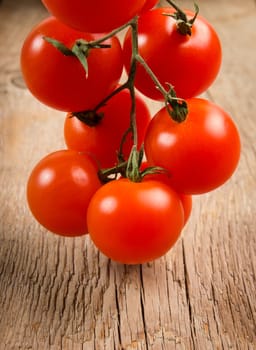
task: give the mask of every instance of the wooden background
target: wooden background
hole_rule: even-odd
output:
[[[47,108],[34,99],[24,86],[19,69],[19,54],[22,42],[32,26],[47,15],[39,0],[1,0],[0,5],[0,158],[1,166],[0,215],[0,349],[38,349],[113,350],[226,349],[256,349],[255,323],[256,319],[255,288],[256,266],[255,252],[256,248],[255,228],[256,222],[256,157],[256,4],[255,0],[241,0],[226,1],[198,0],[202,14],[216,27],[223,44],[223,64],[219,77],[206,95],[231,113],[240,130],[242,139],[242,155],[238,170],[229,182],[215,192],[195,198],[192,216],[176,246],[164,257],[154,262],[140,266],[125,266],[111,262],[96,250],[87,237],[71,239],[61,238],[47,232],[35,222],[27,207],[25,195],[26,182],[30,171],[37,161],[48,153],[64,147],[63,136],[64,114]],[[193,1],[180,1],[177,3],[193,8]],[[160,106],[151,103],[152,111]]]

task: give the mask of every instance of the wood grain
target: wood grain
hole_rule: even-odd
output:
[[[25,195],[26,180],[35,162],[48,153],[64,147],[63,134],[64,114],[47,108],[34,99],[25,87],[21,77],[19,65],[19,53],[23,40],[34,24],[48,15],[40,2],[35,0],[3,0],[0,4],[0,155],[1,159],[0,230],[0,349],[85,350],[161,350],[256,349],[256,304],[255,293],[256,261],[255,257],[256,171],[256,103],[255,94],[256,68],[256,4],[254,0],[234,1],[198,1],[202,14],[212,22],[219,34],[223,45],[223,63],[220,75],[205,95],[231,113],[239,128],[242,140],[242,154],[238,170],[229,182],[212,193],[194,198],[193,214],[181,238],[172,250],[164,257],[154,262],[140,266],[125,266],[112,262],[99,253],[87,237],[71,239],[60,238],[46,231],[35,222],[27,207]],[[192,1],[178,1],[186,7],[193,7]],[[152,112],[159,106],[151,103]]]

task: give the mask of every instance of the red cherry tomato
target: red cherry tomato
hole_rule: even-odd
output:
[[[89,41],[98,39],[100,35],[79,32],[66,26],[53,17],[50,17],[43,21],[34,28],[26,38],[21,51],[21,66],[24,79],[28,88],[35,97],[45,104],[56,109],[67,111],[79,111],[93,108],[107,95],[114,89],[120,78],[123,67],[122,49],[119,40],[115,37],[109,39],[103,44],[110,44],[111,48],[103,48],[91,49],[87,58],[88,64],[88,74],[87,78],[83,66],[75,56],[66,56],[50,43],[44,40],[44,36],[49,37],[61,42],[67,47],[71,49],[77,39],[82,39]]]
[[[102,32],[108,32],[124,24],[138,14],[145,3],[145,0],[107,0],[109,1],[101,0],[94,1],[76,0],[71,1],[69,0],[42,0],[43,3],[50,12],[64,23],[72,27],[81,31],[97,33]]]
[[[61,150],[50,154],[45,157],[35,166],[30,175],[27,186],[27,198],[30,209],[32,213],[39,223],[51,232],[65,236],[79,236],[88,233],[86,219],[87,208],[93,194],[100,188],[101,184],[97,175],[97,169],[95,165],[89,157],[83,154],[69,150]]]
[[[101,108],[97,112],[98,115],[103,115],[103,117],[96,126],[89,126],[75,117],[73,117],[69,114],[67,115],[64,126],[64,130],[65,140],[68,148],[89,153],[99,162],[101,168],[113,167],[117,162],[117,153],[119,150],[121,141],[130,124],[131,99],[129,90],[125,89],[114,96]],[[136,112],[138,136],[138,144],[140,148],[145,136],[146,129],[149,124],[151,117],[148,107],[142,98],[137,93],[135,97],[136,107]],[[126,159],[128,158],[131,148],[133,144],[132,139],[132,134],[129,133],[123,148],[123,152]]]
[[[186,120],[180,123],[175,122],[169,115],[166,108],[161,109],[152,119],[148,128],[145,140],[145,150],[146,156],[150,165],[156,165],[164,168],[168,170],[170,174],[169,180],[172,186],[177,192],[187,194],[198,194],[210,191],[224,184],[231,176],[235,170],[238,164],[240,156],[240,139],[238,130],[234,122],[228,114],[221,108],[212,102],[202,99],[194,98],[187,101],[188,105],[188,114]]]
[[[193,24],[191,36],[187,35],[183,35],[178,32],[176,22],[173,18],[163,14],[174,14],[173,8],[157,8],[140,15],[138,22],[138,39],[139,53],[160,81],[164,88],[168,89],[167,83],[172,84],[178,97],[189,98],[197,96],[208,88],[213,82],[218,74],[222,58],[220,41],[215,31],[209,23],[202,17],[198,16]],[[158,100],[163,100],[163,96],[156,87],[142,65],[138,65],[135,83],[137,89],[150,98]],[[131,30],[129,30],[126,35],[124,42],[124,47],[125,67],[129,70],[131,55]],[[192,12],[186,11],[188,18],[192,18],[194,14]]]
[[[182,205],[178,195],[168,186],[160,182],[152,180],[153,181],[132,182],[127,179],[120,179],[108,183],[100,188],[93,197],[90,203],[87,214],[87,221],[90,235],[94,243],[103,254],[116,261],[128,264],[137,264],[147,262],[163,256],[174,245],[181,233],[184,223],[184,215]]]

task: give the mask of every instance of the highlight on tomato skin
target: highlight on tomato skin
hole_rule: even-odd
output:
[[[213,190],[221,186],[232,176],[238,165],[241,151],[241,145],[239,132],[235,123],[229,114],[219,106],[210,101],[200,98],[187,99],[188,111],[189,111],[185,121],[180,123],[175,122],[170,116],[166,108],[162,108],[152,119],[146,133],[145,142],[145,151],[148,164],[162,167],[168,170],[170,174],[170,183],[177,192],[185,194],[202,194]]]
[[[86,221],[86,214],[88,206],[92,196],[102,185],[98,178],[96,165],[91,158],[84,154],[69,150],[60,150],[49,154],[39,161],[30,174],[27,185],[27,199],[30,210],[37,221],[48,230],[59,235],[72,237],[76,236],[80,236],[88,233]]]
[[[123,178],[108,183],[100,188],[94,195],[91,200],[87,213],[87,221],[90,237],[98,249],[109,258],[120,263],[129,264],[139,264],[151,261],[161,257],[171,249],[180,236],[184,225],[184,213],[181,201],[177,193],[164,183],[155,180],[149,181],[135,182]]]

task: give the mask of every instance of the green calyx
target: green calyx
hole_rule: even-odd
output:
[[[165,105],[168,112],[171,118],[175,121],[179,123],[183,122],[186,118],[188,113],[188,108],[187,103],[184,99],[177,97],[176,93],[174,89],[171,84],[167,83],[168,87],[169,85],[169,89],[168,91],[165,95]]]
[[[61,42],[52,38],[44,36],[43,39],[52,45],[56,48],[63,54],[66,56],[75,56],[79,61],[83,67],[85,72],[86,78],[88,77],[88,63],[87,58],[91,49],[104,48],[109,48],[112,46],[111,45],[99,43],[97,41],[93,42],[87,42],[86,40],[82,39],[78,39],[75,43],[71,49],[66,46]]]
[[[184,11],[181,10],[175,3],[170,0],[166,0],[176,11],[175,13],[171,14],[167,13],[163,13],[163,15],[169,16],[175,19],[176,20],[177,28],[180,34],[183,35],[191,35],[192,33],[192,27],[194,23],[199,12],[199,6],[195,3],[194,2],[195,13],[193,17],[194,18],[188,19],[187,16]]]
[[[143,158],[144,151],[142,147],[140,150],[137,150],[136,146],[133,146],[127,163],[126,172],[126,177],[132,181],[135,182],[140,182],[142,179],[140,168]]]
[[[169,172],[165,169],[161,167],[157,166],[149,166],[142,170],[141,171],[141,166],[143,159],[144,153],[144,149],[143,147],[139,150],[136,149],[136,147],[133,147],[130,154],[126,167],[126,172],[125,174],[127,178],[134,182],[141,182],[144,177],[148,175],[161,174],[165,174]]]

